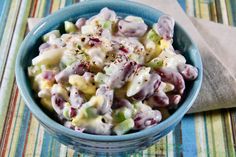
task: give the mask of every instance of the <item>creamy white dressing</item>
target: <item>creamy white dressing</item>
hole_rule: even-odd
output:
[[[28,68],[28,73],[31,78],[33,83],[33,87],[41,100],[42,105],[49,109],[54,108],[60,118],[66,120],[64,125],[73,129],[78,128],[92,134],[104,134],[108,135],[114,132],[113,128],[122,129],[123,125],[132,127],[121,130],[116,130],[119,134],[137,128],[134,117],[139,112],[147,112],[147,119],[143,118],[142,123],[150,124],[155,122],[155,124],[159,123],[161,119],[161,112],[152,109],[147,103],[135,102],[141,99],[135,99],[135,95],[144,89],[147,93],[149,91],[144,86],[152,77],[156,69],[147,66],[147,62],[153,59],[164,61],[161,67],[174,69],[176,72],[178,64],[185,64],[187,60],[180,54],[176,54],[171,44],[172,39],[165,40],[169,37],[165,35],[169,28],[161,28],[163,32],[158,32],[161,26],[164,27],[165,23],[157,25],[153,24],[153,29],[156,33],[151,32],[141,17],[132,16],[128,16],[123,19],[119,19],[114,11],[104,8],[98,14],[80,24],[79,28],[72,22],[65,21],[65,30],[67,33],[60,35],[59,31],[55,30],[46,34],[43,39],[47,45],[42,45],[42,52],[32,60],[32,66]],[[118,109],[113,109],[112,102],[116,101],[118,97],[128,102],[132,107],[126,109],[124,113],[119,113],[119,117],[113,117]],[[158,90],[162,90],[165,94],[174,90],[174,85],[166,83],[160,81],[160,86]],[[59,72],[62,79],[54,79],[48,80],[42,76],[42,72],[48,70],[58,77]],[[171,18],[165,17],[168,24],[172,24]],[[157,85],[154,83],[149,86],[156,86],[150,88],[157,88]],[[150,31],[151,37],[146,37]],[[51,96],[55,102],[50,101]],[[103,92],[98,90],[103,87]],[[153,96],[149,93],[145,94],[149,96]],[[118,119],[119,123],[113,119]],[[120,22],[125,25],[119,25]],[[141,124],[142,127],[147,124]],[[163,37],[157,36],[162,34]],[[129,112],[129,116],[125,115]],[[129,117],[128,121],[125,117]],[[126,123],[122,124],[123,120]]]

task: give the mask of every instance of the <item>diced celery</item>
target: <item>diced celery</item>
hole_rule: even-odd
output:
[[[86,113],[85,114],[87,118],[94,118],[98,116],[97,111],[98,110],[94,107],[90,107],[86,108]]]
[[[41,68],[39,67],[41,66],[32,66],[28,67],[28,75],[33,77],[42,72]]]
[[[131,53],[128,57],[132,60],[139,64],[143,64],[144,62],[144,57],[141,55],[135,53]]]
[[[77,29],[74,23],[67,21],[64,22],[65,31],[68,33],[72,33],[77,31]]]
[[[127,108],[128,107],[124,107],[116,110],[115,109],[114,118],[116,122],[121,122],[129,118],[131,118],[132,114],[132,110]]]
[[[61,63],[67,66],[69,66],[76,61],[76,57],[73,55],[63,55],[61,59]]]
[[[104,21],[103,28],[107,29],[111,29],[112,25],[112,22],[110,21],[106,21],[105,23]]]
[[[107,75],[109,75],[113,73],[114,69],[114,66],[113,68],[112,64],[109,66],[104,67],[104,70]]]
[[[134,104],[134,108],[138,111],[152,110],[152,108],[144,103],[141,102],[143,101],[139,101]]]
[[[94,79],[96,83],[97,82],[99,84],[103,84],[108,80],[108,76],[107,75],[100,72],[99,72],[95,75]]]
[[[156,43],[158,43],[161,39],[161,38],[152,28],[147,34],[147,39],[154,41]]]
[[[132,118],[130,118],[118,124],[114,127],[114,132],[118,135],[122,135],[126,133],[134,127],[134,122]]]
[[[50,36],[52,35],[56,35],[54,36],[57,37],[57,38],[61,36],[60,31],[58,30],[54,30],[50,32],[49,32],[44,35],[43,34],[43,38],[42,36],[44,42],[47,42],[48,41]]]
[[[66,68],[66,65],[61,62],[59,64],[59,69],[62,70]]]
[[[154,58],[158,56],[159,56],[160,52],[161,54],[162,48],[161,50],[160,44],[153,42],[155,41],[150,40],[146,40],[145,43],[145,47],[147,51],[146,52],[145,57],[145,61],[148,62]]]
[[[147,67],[148,66],[155,69],[158,68],[163,67],[163,60],[159,58],[155,58],[153,59],[149,62],[147,63]]]
[[[64,107],[63,110],[63,115],[66,119],[70,120],[71,118],[70,119],[70,114],[69,111],[70,113],[70,108],[68,107]]]

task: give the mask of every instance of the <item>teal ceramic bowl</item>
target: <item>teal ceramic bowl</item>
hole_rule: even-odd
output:
[[[174,44],[175,49],[182,51],[187,60],[187,62],[197,67],[199,71],[199,76],[195,81],[187,85],[186,94],[185,98],[180,106],[170,117],[159,124],[150,128],[137,132],[119,136],[109,136],[95,135],[83,133],[79,133],[65,127],[55,121],[44,112],[40,106],[40,104],[36,98],[34,92],[31,87],[29,78],[27,74],[27,68],[31,63],[32,58],[38,55],[38,47],[42,41],[41,40],[41,36],[51,30],[56,29],[63,30],[63,22],[66,20],[74,21],[80,17],[88,18],[98,13],[103,7],[107,7],[115,11],[119,16],[134,15],[142,17],[149,26],[155,23],[162,13],[162,12],[144,5],[132,2],[124,1],[113,1],[105,0],[103,1],[94,1],[82,2],[65,8],[43,19],[26,37],[21,46],[17,57],[15,69],[17,83],[21,94],[28,107],[33,114],[52,136],[59,140],[60,142],[73,148],[81,152],[104,154],[119,154],[128,153],[141,150],[157,142],[162,137],[171,131],[178,124],[189,109],[198,95],[202,81],[202,64],[200,55],[198,49],[191,40],[190,36],[183,30],[181,26],[177,24],[175,25]]]

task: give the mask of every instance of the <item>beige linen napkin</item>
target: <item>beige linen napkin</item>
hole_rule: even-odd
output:
[[[236,74],[235,68],[236,66],[236,62],[234,62],[234,57],[236,57],[236,53],[232,53],[236,48],[235,39],[236,33],[236,29],[227,27],[222,25],[207,21],[194,18],[189,18],[184,12],[177,2],[176,0],[134,0],[134,1],[145,4],[160,10],[174,17],[177,22],[185,29],[192,38],[194,42],[198,45],[202,57],[204,69],[203,83],[198,97],[189,112],[190,113],[205,111],[216,109],[236,107],[236,82],[235,78]],[[30,18],[28,21],[29,31],[41,20],[39,19],[34,19]]]

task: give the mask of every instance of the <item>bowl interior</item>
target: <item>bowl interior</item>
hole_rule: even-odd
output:
[[[54,29],[59,29],[64,34],[64,30],[63,23],[65,20],[74,21],[81,17],[88,18],[98,13],[103,7],[107,7],[113,10],[120,16],[133,15],[142,17],[146,23],[150,26],[157,21],[162,12],[159,11],[146,6],[131,2],[125,2],[121,1],[117,2],[111,1],[97,1],[83,2],[63,9],[43,19],[27,36],[22,44],[19,52],[17,57],[16,66],[16,77],[19,88],[22,95],[27,105],[31,111],[39,120],[45,124],[70,136],[78,137],[86,139],[91,139],[102,140],[127,140],[131,138],[136,138],[140,137],[147,136],[152,133],[163,130],[174,123],[176,121],[183,117],[183,116],[191,106],[197,95],[199,91],[202,79],[202,65],[201,58],[199,54],[198,50],[184,30],[177,24],[175,26],[174,42],[173,44],[175,49],[180,50],[187,60],[187,62],[197,67],[199,71],[199,75],[197,79],[193,82],[187,84],[186,89],[186,93],[185,97],[180,106],[169,118],[163,121],[158,125],[138,132],[125,135],[108,137],[109,136],[93,135],[82,133],[78,133],[63,126],[56,122],[52,119],[43,111],[37,98],[33,90],[32,90],[29,78],[27,74],[27,67],[31,65],[31,62],[34,57],[38,55],[38,48],[42,41],[41,39],[42,35]]]

